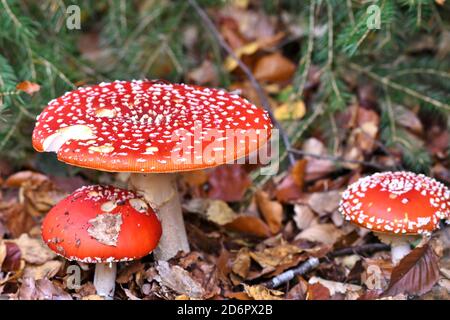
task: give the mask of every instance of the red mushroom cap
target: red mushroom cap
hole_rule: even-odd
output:
[[[407,172],[383,172],[362,178],[350,185],[343,194],[339,209],[346,219],[373,231],[400,234],[429,234],[439,226],[439,220],[447,218],[450,213],[450,191],[445,185],[424,175]]]
[[[136,81],[117,81],[76,89],[51,102],[39,116],[33,134],[33,146],[38,151],[56,151],[59,160],[77,166],[115,172],[169,172],[189,170],[215,166],[247,156],[264,145],[270,137],[272,125],[267,113],[239,96],[220,90],[182,84],[174,84],[140,80]]]
[[[150,253],[157,245],[162,232],[161,225],[156,215],[147,203],[132,192],[108,186],[88,186],[79,189],[53,207],[44,219],[42,227],[42,237],[46,244],[56,253],[70,260],[74,260],[91,263],[126,261],[137,259]]]

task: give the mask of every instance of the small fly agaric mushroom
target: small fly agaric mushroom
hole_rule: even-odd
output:
[[[114,294],[117,262],[134,260],[150,254],[158,243],[162,232],[160,223],[157,216],[145,201],[132,192],[108,186],[87,186],[77,190],[52,208],[45,218],[42,225],[42,236],[44,241],[53,251],[69,260],[74,260],[86,263],[96,263],[94,281],[94,285],[99,295],[111,300]]]
[[[343,194],[339,208],[345,219],[375,232],[381,241],[391,245],[392,261],[397,264],[410,250],[410,241],[421,235],[428,236],[439,226],[440,219],[446,219],[450,213],[450,191],[445,185],[424,175],[401,171],[403,172],[388,172],[378,173],[362,178],[350,185]]]
[[[33,146],[38,151],[56,152],[59,160],[77,166],[113,172],[131,172],[129,184],[132,189],[143,195],[146,200],[158,213],[162,223],[163,235],[154,256],[159,260],[167,260],[180,251],[188,252],[189,248],[174,173],[184,171],[213,167],[255,154],[260,147],[265,146],[271,134],[272,125],[267,113],[239,96],[220,90],[182,84],[172,84],[164,82],[139,80],[135,81],[118,81],[80,88],[50,102],[46,109],[39,115],[33,135]]]

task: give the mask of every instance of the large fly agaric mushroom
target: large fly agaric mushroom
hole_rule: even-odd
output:
[[[77,166],[107,171],[132,173],[129,182],[131,188],[143,195],[160,216],[164,233],[154,256],[159,260],[167,260],[180,251],[188,252],[189,248],[174,173],[217,166],[255,153],[260,147],[265,146],[270,137],[272,125],[267,113],[239,96],[220,90],[182,84],[173,84],[157,81],[140,81],[118,81],[80,88],[52,101],[38,118],[33,135],[33,146],[37,151],[56,152],[59,160]]]
[[[42,236],[44,241],[53,251],[69,260],[74,260],[86,263],[96,263],[94,281],[94,285],[99,295],[109,299],[113,298],[115,285],[117,262],[134,260],[147,255],[155,248],[162,233],[161,225],[156,215],[146,202],[132,192],[108,186],[89,186],[80,188],[52,208],[45,218],[42,225]]]
[[[339,209],[346,219],[375,232],[381,241],[391,245],[392,261],[397,264],[410,250],[410,241],[421,235],[429,236],[439,225],[440,219],[448,218],[450,211],[450,191],[445,185],[422,174],[417,174],[410,172],[385,172],[374,174],[360,179],[349,186],[343,194]]]

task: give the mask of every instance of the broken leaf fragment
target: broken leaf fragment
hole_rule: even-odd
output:
[[[39,84],[28,81],[24,81],[16,85],[16,89],[20,91],[22,91],[30,95],[32,95],[40,90],[40,86]]]
[[[276,119],[280,121],[293,120],[298,120],[304,117],[306,110],[304,103],[301,99],[297,101],[293,102],[288,102],[284,103],[278,107],[274,110],[274,115]]]
[[[281,297],[284,293],[280,291],[276,290],[269,289],[261,285],[256,285],[252,286],[244,284],[244,289],[248,296],[249,296],[255,300],[281,300]]]
[[[156,267],[158,274],[155,278],[160,284],[169,288],[181,295],[185,295],[191,298],[195,298],[197,299],[202,298],[205,293],[205,291],[201,285],[195,280],[191,276],[188,271],[185,270],[179,266],[176,265],[172,266],[166,261],[159,261]]]

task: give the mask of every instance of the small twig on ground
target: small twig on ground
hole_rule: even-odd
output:
[[[385,167],[373,162],[365,161],[362,160],[346,159],[342,157],[329,155],[323,155],[306,152],[296,149],[289,149],[288,151],[294,154],[302,156],[312,157],[318,159],[329,160],[335,162],[349,163],[360,164],[365,166],[374,168],[378,170],[385,171],[389,169],[388,167]]]
[[[282,139],[286,149],[290,149],[291,145],[288,137],[281,125],[276,119],[271,109],[269,101],[262,87],[259,83],[254,76],[252,72],[237,56],[231,47],[227,43],[223,38],[218,30],[212,21],[206,13],[198,4],[196,0],[188,0],[189,3],[200,17],[209,30],[219,43],[222,48],[236,61],[238,65],[245,74],[257,93],[262,105],[269,115],[273,123],[278,130]],[[288,158],[291,165],[295,164],[295,160],[292,154],[288,154]]]
[[[332,258],[348,255],[355,254],[366,254],[373,253],[381,251],[386,251],[390,249],[388,245],[380,243],[375,243],[371,244],[367,244],[359,246],[340,249],[329,253],[326,257],[319,259],[315,257],[312,257],[298,266],[282,273],[265,283],[263,284],[269,288],[275,288],[279,286],[292,280],[296,276],[303,275],[309,272],[318,267],[320,263]]]

